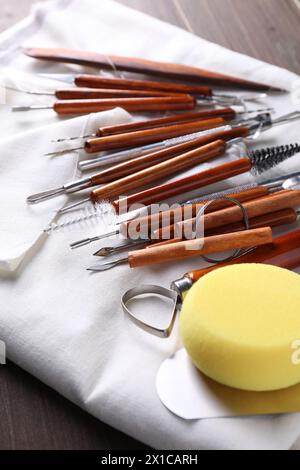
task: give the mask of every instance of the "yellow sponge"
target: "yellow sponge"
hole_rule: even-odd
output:
[[[240,389],[254,391],[266,391],[282,389],[300,383],[300,278],[298,274],[273,266],[258,264],[239,264],[217,269],[200,279],[191,289],[184,300],[180,321],[181,333],[184,345],[191,359],[199,370],[211,378],[223,384]]]

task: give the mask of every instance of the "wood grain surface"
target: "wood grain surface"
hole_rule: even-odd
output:
[[[289,69],[300,74],[299,32],[300,9],[299,0],[144,0],[119,0],[119,2],[142,11],[195,33],[202,37],[238,51]],[[79,409],[11,363],[0,367],[0,449],[138,449],[144,446],[101,423]],[[0,32],[23,18],[28,12],[35,0],[0,0]]]

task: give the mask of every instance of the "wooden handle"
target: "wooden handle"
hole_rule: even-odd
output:
[[[230,265],[244,263],[264,263],[273,264],[272,260],[281,255],[292,251],[293,250],[300,248],[300,230],[297,230],[290,233],[275,238],[271,244],[259,247],[254,251],[235,260],[227,262],[214,266],[194,271],[186,274],[185,276],[190,278],[194,284],[195,282],[208,273],[217,268]],[[285,261],[284,267],[293,269],[300,265],[298,263],[300,258],[298,254],[298,259],[295,266],[295,259],[289,259],[289,262]]]
[[[188,122],[213,118],[220,117],[228,121],[235,119],[237,113],[231,108],[222,108],[218,109],[213,109],[202,111],[197,112],[174,115],[166,117],[142,121],[135,122],[127,124],[123,124],[103,127],[98,129],[97,134],[100,137],[108,136],[113,135],[145,129],[150,129],[155,128],[166,125],[171,125],[177,123],[184,122]]]
[[[257,83],[191,66],[171,63],[166,63],[137,58],[125,57],[110,55],[109,56],[91,52],[59,48],[27,48],[22,50],[28,56],[43,60],[66,63],[70,63],[101,68],[112,69],[112,62],[117,70],[154,75],[158,77],[197,82],[199,84],[211,84],[221,86],[227,86],[241,89],[265,91],[272,90],[279,91],[275,87],[265,84]]]
[[[216,131],[209,135],[204,136],[173,146],[139,157],[127,161],[113,167],[98,174],[95,185],[113,181],[115,178],[111,170],[116,171],[117,178],[125,176],[129,174],[133,171],[138,171],[141,169],[146,168],[158,162],[164,161],[198,147],[202,146],[220,139],[226,141],[236,137],[246,137],[248,130],[247,128],[237,128],[227,131]],[[136,202],[140,202],[136,199],[137,195],[130,196],[113,201],[112,203],[117,213],[120,213],[120,206],[122,206],[122,211],[125,205],[129,207]]]
[[[225,122],[223,118],[214,118],[216,119],[201,120],[193,122],[183,123],[167,126],[131,132],[110,136],[88,139],[85,144],[85,150],[89,153],[94,153],[116,149],[133,147],[158,142],[165,139],[178,137],[184,135],[224,126]]]
[[[248,171],[252,168],[251,162],[248,158],[244,158],[217,166],[193,175],[168,183],[153,187],[125,198],[121,198],[117,201],[113,202],[114,207],[116,207],[118,212],[123,211],[125,206],[129,208],[134,204],[138,203],[147,205],[157,203],[172,197],[189,192],[220,181],[239,175]]]
[[[206,96],[212,96],[212,91],[209,87],[191,85],[169,82],[164,82],[144,80],[123,79],[102,77],[95,75],[78,75],[75,79],[75,85],[80,86],[94,88],[113,88],[131,90],[163,91],[169,93],[181,93]]]
[[[217,132],[209,136],[199,138],[185,143],[170,147],[139,157],[131,159],[108,168],[91,177],[91,186],[108,183],[144,169],[156,164],[164,161],[193,149],[215,141],[216,137],[222,134]],[[117,210],[119,213],[119,201],[115,201],[113,204],[117,206]],[[221,207],[226,206],[226,202],[220,202]],[[233,131],[228,131],[231,136]],[[268,194],[267,189],[263,193]],[[261,187],[260,192],[264,191]],[[126,199],[123,203],[126,204]]]
[[[106,99],[84,100],[65,100],[54,103],[53,108],[58,114],[65,115],[76,115],[93,113],[112,109],[116,107],[120,107],[130,112],[153,112],[173,110],[190,110],[195,108],[195,102],[193,98],[188,95],[176,95],[178,96],[147,98],[126,98]]]
[[[286,269],[293,270],[300,267],[300,249],[298,248],[296,249],[283,254],[278,257],[272,258],[271,260],[267,260],[267,264],[270,264],[278,266]]]
[[[162,240],[162,228],[190,218],[195,217],[199,210],[209,200],[203,200],[201,203],[189,204],[169,210],[150,215],[151,216],[138,217],[131,221],[125,223],[121,225],[121,232],[124,236],[128,237],[128,230],[132,224],[142,233],[148,232],[156,235],[157,239]],[[255,200],[268,194],[268,189],[262,186],[237,193],[227,194],[227,197],[232,197],[243,203],[250,200]],[[223,208],[232,206],[231,201],[217,200],[207,207],[206,213],[208,213],[223,209]],[[221,233],[226,233],[245,229],[243,223],[239,223],[239,229],[235,230],[229,230],[223,231],[223,227]],[[172,225],[173,229],[169,232],[173,238],[176,226]],[[293,212],[295,218],[297,217],[296,213],[291,209],[289,210]],[[263,226],[271,225],[271,223],[265,223]],[[253,228],[258,228],[258,226],[254,226]],[[209,234],[215,234],[210,232]]]
[[[60,100],[68,100],[89,99],[116,98],[146,97],[178,96],[178,94],[174,94],[170,92],[155,91],[145,90],[134,90],[104,89],[82,88],[73,88],[57,90],[55,93],[56,98]]]
[[[287,224],[290,224],[295,222],[297,218],[297,212],[293,209],[286,209],[250,219],[249,220],[249,229],[253,229],[265,227],[275,227]],[[209,230],[205,231],[205,236],[211,236],[228,233],[231,233],[245,229],[245,225],[240,222],[239,223],[227,225],[216,229]],[[150,245],[146,248],[149,248],[166,245],[170,243],[174,243],[180,241],[184,241],[178,237],[173,239],[161,241],[152,245]]]
[[[255,201],[250,201],[243,204],[249,218],[252,218],[276,211],[293,207],[300,205],[300,190],[293,190],[289,191],[285,191],[273,194],[273,195],[261,198]],[[204,222],[206,230],[214,229],[225,225],[238,222],[243,221],[243,214],[240,208],[236,206],[233,206],[219,211],[204,215]],[[196,219],[191,219],[191,220],[180,222],[176,225],[176,234],[180,237],[183,232],[187,236],[194,230],[194,226]]]
[[[238,232],[231,234],[220,235],[185,241],[170,244],[165,246],[153,247],[150,250],[146,249],[130,252],[128,255],[128,260],[130,267],[141,267],[171,261],[175,261],[199,255],[226,251],[238,248],[243,248],[262,245],[272,242],[272,231],[270,227]]]
[[[124,192],[132,190],[162,178],[176,173],[200,163],[222,155],[225,151],[226,145],[224,141],[219,140],[193,150],[173,158],[165,162],[160,163],[135,173],[131,174],[126,177],[119,179],[92,191],[91,196],[92,201],[96,202],[103,199],[110,199],[118,195],[124,194]]]
[[[249,219],[249,228],[254,229],[268,226],[273,227],[294,223],[297,219],[297,214],[295,210],[291,208],[286,208],[288,209],[279,210],[275,212],[265,214]],[[205,234],[209,236],[222,233],[231,233],[242,230],[246,227],[243,222],[238,222],[205,231]]]

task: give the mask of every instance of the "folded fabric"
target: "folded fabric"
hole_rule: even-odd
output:
[[[27,207],[25,200],[29,194],[60,185],[76,176],[76,161],[83,156],[73,152],[62,157],[48,158],[43,155],[54,145],[49,142],[55,138],[85,133],[107,123],[126,122],[132,118],[124,111],[119,109],[86,117],[62,120],[51,110],[12,114],[6,105],[0,108],[1,124],[0,182],[1,194],[0,219],[0,313],[1,339],[6,342],[9,358],[99,419],[156,448],[163,449],[288,449],[294,446],[300,432],[300,416],[295,414],[272,417],[185,421],[176,417],[163,406],[155,392],[155,376],[163,360],[171,355],[178,346],[178,329],[168,341],[154,338],[138,330],[124,319],[120,306],[120,296],[128,289],[142,282],[167,285],[185,272],[201,266],[200,260],[135,270],[122,266],[100,275],[89,275],[84,269],[91,263],[93,248],[87,247],[73,253],[67,246],[78,237],[78,231],[61,231],[47,236],[41,231],[55,216],[55,211],[67,201],[65,196],[38,206]],[[36,62],[22,55],[20,46],[67,47],[191,64],[291,89],[299,77],[292,73],[233,52],[198,38],[191,34],[108,0],[85,0],[58,0],[37,5],[29,18],[0,36],[0,60],[6,67],[22,72],[22,86],[55,89],[54,84],[36,76],[33,82],[31,76],[40,72],[74,72],[78,67]],[[294,124],[267,132],[256,145],[297,142],[299,125]],[[267,99],[279,115],[297,109],[289,94]],[[52,98],[29,96],[23,93],[10,92],[8,102],[52,102]],[[299,169],[297,156],[263,176],[277,175]],[[96,226],[83,226],[85,236],[101,229]],[[245,178],[235,178],[235,183],[243,182]]]

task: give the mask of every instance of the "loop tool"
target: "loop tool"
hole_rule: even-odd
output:
[[[177,314],[180,312],[184,296],[188,290],[192,287],[195,282],[213,270],[221,267],[239,263],[264,263],[278,266],[293,270],[299,266],[300,230],[296,230],[288,234],[278,237],[270,244],[253,249],[234,259],[223,263],[191,272],[186,274],[181,278],[172,282],[169,289],[159,286],[145,285],[130,290],[124,294],[121,303],[124,312],[131,321],[142,330],[150,334],[160,338],[169,338],[173,330]],[[137,297],[146,294],[159,295],[167,298],[173,300],[174,304],[171,312],[169,325],[165,328],[159,328],[144,321],[135,316],[131,310],[129,305],[132,300]],[[297,250],[297,254],[295,256],[295,250]]]

